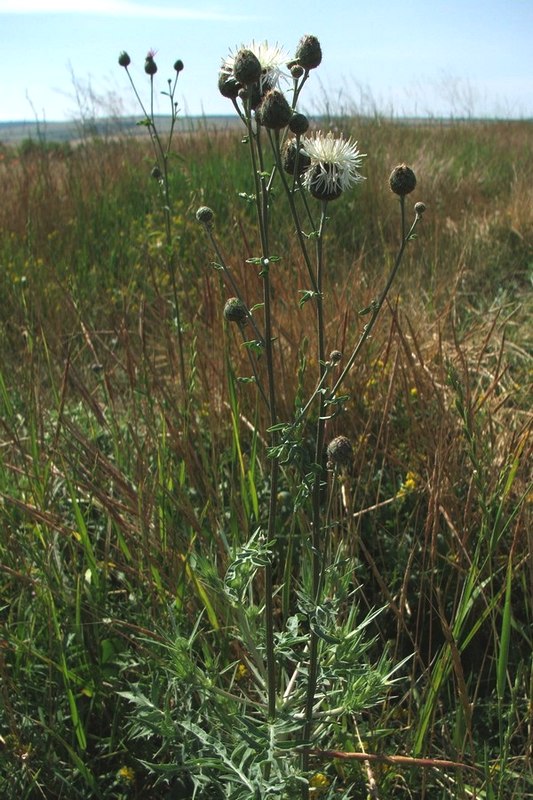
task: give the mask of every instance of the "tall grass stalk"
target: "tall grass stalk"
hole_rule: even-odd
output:
[[[176,238],[173,231],[173,199],[171,195],[170,172],[170,160],[173,156],[172,145],[178,114],[178,105],[175,96],[179,76],[183,69],[183,62],[177,60],[174,65],[175,79],[168,79],[168,91],[162,93],[168,96],[170,107],[170,126],[164,142],[157,125],[154,110],[154,78],[157,68],[152,51],[148,52],[145,61],[145,71],[149,77],[150,85],[149,93],[150,107],[147,111],[129,69],[130,57],[124,50],[119,57],[119,63],[125,70],[135,96],[144,115],[144,119],[139,123],[148,129],[153,150],[155,162],[151,175],[160,184],[163,201],[163,211],[165,235],[165,254],[167,270],[171,281],[174,305],[174,319],[177,335],[179,360],[178,367],[182,390],[186,392],[187,386],[183,331],[179,295],[180,288],[177,281],[178,261],[176,246]]]

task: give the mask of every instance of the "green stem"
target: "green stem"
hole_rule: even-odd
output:
[[[296,234],[312,286],[314,292],[317,293],[318,291],[311,261],[307,248],[297,208],[294,199],[294,193],[289,186],[281,161],[281,155],[279,143],[279,135],[274,140],[270,137],[272,148],[276,161],[276,165],[288,200],[291,213],[294,222]],[[314,231],[314,223],[311,221]]]
[[[261,129],[258,124],[256,133],[252,128],[250,108],[248,106],[246,114],[250,151],[254,176],[256,204],[261,241],[262,257],[262,266],[260,274],[263,281],[263,301],[265,349],[268,399],[271,427],[277,425],[276,393],[273,347],[269,250],[268,227],[268,210],[269,193],[265,182],[263,158],[260,135]],[[270,558],[265,568],[265,619],[268,713],[269,720],[274,721],[276,714],[276,699],[277,677],[274,644],[274,586],[272,562]],[[279,475],[279,461],[274,457],[271,461],[270,478],[270,489],[267,534],[267,542],[273,542],[276,536],[277,499]],[[270,444],[276,446],[278,435],[272,430]]]
[[[316,426],[315,453],[315,474],[312,492],[312,520],[311,543],[312,575],[312,599],[313,609],[318,604],[320,592],[322,565],[321,530],[321,491],[323,479],[323,469],[322,465],[325,434],[324,396],[321,391],[318,395],[318,416]],[[322,289],[323,257],[323,243],[326,220],[327,201],[323,201],[321,218],[317,241],[316,293],[317,332],[319,372],[319,384],[323,379],[326,371],[324,319]],[[304,722],[302,736],[304,743],[310,742],[313,724],[313,714],[318,674],[318,651],[319,641],[313,624],[311,624],[309,639],[309,660]],[[302,755],[302,771],[307,772],[309,768],[310,752],[306,747]],[[303,787],[303,797],[308,797],[308,787]]]
[[[248,319],[252,326],[258,341],[264,346],[264,338],[259,330],[251,312],[248,309],[247,305],[233,276],[230,269],[225,262],[222,252],[210,226],[205,224],[205,229],[218,259],[217,266],[221,267],[223,272],[232,291],[235,295],[247,309]]]

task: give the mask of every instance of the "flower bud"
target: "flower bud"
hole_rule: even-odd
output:
[[[120,66],[126,68],[130,65],[131,61],[129,54],[125,51],[122,51],[119,55],[118,62]]]
[[[230,322],[234,322],[241,326],[246,324],[248,317],[248,312],[243,302],[238,297],[232,297],[227,300],[224,307],[223,314],[225,319]]]
[[[151,76],[155,75],[158,69],[153,57],[153,54],[149,53],[146,57],[144,67],[145,73]]]
[[[282,156],[282,164],[285,172],[291,175],[302,175],[305,170],[310,165],[311,159],[301,146],[298,150],[296,143],[296,140],[292,139],[285,145]]]
[[[258,117],[260,122],[264,127],[275,130],[280,130],[288,125],[292,116],[292,110],[284,95],[279,90],[273,89],[266,93],[258,109]]]
[[[415,214],[419,217],[426,211],[426,207],[425,203],[421,202],[417,202],[414,207]]]
[[[333,439],[329,444],[327,448],[328,467],[332,468],[336,466],[345,466],[349,464],[353,457],[353,449],[351,443],[347,437],[340,435]]]
[[[163,176],[160,167],[156,165],[152,168],[151,173],[151,177],[155,180],[161,180]]]
[[[196,212],[196,217],[197,221],[201,223],[206,225],[210,225],[214,218],[214,213],[210,207],[203,206],[198,208]]]
[[[289,122],[289,128],[291,132],[297,135],[301,135],[307,132],[310,124],[308,118],[304,114],[298,113],[294,113]]]
[[[298,64],[293,64],[290,68],[291,75],[293,79],[299,79],[304,73],[304,69]]]
[[[329,356],[329,359],[332,364],[338,364],[342,359],[342,352],[338,350],[332,350]]]
[[[243,85],[248,85],[258,82],[261,76],[262,70],[261,64],[258,58],[251,50],[245,49],[241,49],[235,57],[233,65],[233,74],[236,80]]]
[[[241,85],[236,80],[234,76],[222,71],[219,75],[218,82],[218,88],[223,97],[230,99],[236,99],[239,94],[239,90],[241,89]]]
[[[268,80],[264,79],[260,82],[252,85],[248,87],[248,95],[250,107],[255,111],[261,103],[266,95],[272,88]]]
[[[310,35],[306,35],[301,38],[296,50],[295,57],[295,61],[305,70],[309,70],[318,67],[322,59],[322,53],[320,44],[316,36]]]
[[[396,194],[402,197],[412,192],[416,186],[416,177],[412,169],[404,163],[394,168],[389,178],[390,189]]]
[[[184,65],[183,60],[179,59],[177,60],[176,60],[173,66],[175,71],[179,73],[180,72],[184,69]]]

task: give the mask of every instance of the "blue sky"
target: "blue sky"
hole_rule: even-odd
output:
[[[2,75],[0,81],[0,121],[36,119],[49,121],[78,118],[80,103],[86,102],[88,85],[97,100],[89,110],[100,114],[137,112],[125,75],[116,62],[120,50],[127,49],[132,59],[131,71],[141,90],[145,89],[144,56],[150,48],[156,49],[162,90],[176,57],[185,61],[177,95],[182,112],[193,114],[231,113],[231,104],[217,93],[217,75],[223,56],[249,40],[277,42],[292,53],[301,35],[310,32],[321,40],[324,61],[314,75],[303,101],[304,110],[318,112],[328,102],[332,109],[373,108],[398,115],[533,117],[533,0],[327,0],[247,2],[232,0],[154,0],[0,0],[0,25],[2,52]],[[162,97],[159,111],[167,110]]]

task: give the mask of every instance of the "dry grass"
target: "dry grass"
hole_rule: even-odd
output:
[[[229,559],[219,531],[235,544],[246,541],[255,523],[235,447],[241,447],[245,469],[254,471],[262,510],[265,502],[264,449],[260,436],[256,463],[251,455],[254,428],[268,425],[252,385],[237,383],[238,407],[232,398],[233,376],[249,376],[250,366],[238,335],[223,323],[222,308],[229,293],[193,215],[204,202],[216,211],[216,233],[250,306],[259,301],[256,274],[246,259],[257,255],[253,215],[236,193],[249,190],[238,135],[181,135],[177,143],[180,159],[173,189],[190,386],[186,394],[178,387],[176,342],[171,327],[170,289],[161,252],[161,222],[148,147],[138,141],[89,142],[71,150],[2,151],[0,188],[9,201],[0,207],[3,308],[1,313],[2,378],[1,484],[3,521],[1,586],[9,635],[1,664],[6,683],[29,681],[28,718],[35,718],[40,674],[25,643],[33,636],[41,665],[52,651],[58,664],[64,647],[51,622],[47,630],[24,614],[32,607],[59,619],[82,649],[71,665],[71,677],[96,670],[98,640],[114,636],[142,661],[146,639],[165,637],[172,626],[169,604],[176,602],[193,621],[202,609],[214,637],[229,611],[214,588]],[[524,791],[522,772],[533,748],[527,714],[533,583],[530,501],[531,425],[531,302],[527,284],[533,260],[533,167],[529,155],[530,123],[406,126],[397,123],[345,119],[338,124],[369,153],[364,187],[332,205],[326,247],[326,349],[349,352],[365,320],[359,313],[379,291],[398,244],[398,208],[386,182],[391,168],[401,160],[412,164],[419,179],[415,197],[428,205],[416,242],[411,243],[396,288],[361,361],[348,378],[346,410],[328,424],[327,438],[344,433],[354,442],[355,458],[337,501],[331,550],[359,558],[353,582],[367,608],[387,607],[374,626],[378,652],[387,646],[396,658],[414,654],[398,695],[370,714],[365,727],[374,751],[428,752],[482,765],[484,741],[489,741],[493,767],[499,742],[505,744],[511,798]],[[280,418],[291,419],[297,394],[308,395],[315,381],[311,303],[298,310],[298,290],[309,288],[287,218],[273,280]],[[509,703],[496,732],[496,684],[507,604],[512,614],[512,646],[506,665],[505,688]],[[116,672],[83,718],[91,736],[122,679]],[[4,725],[20,743],[31,737],[21,713],[4,700]],[[384,770],[381,780],[391,797],[408,796],[401,774]],[[304,514],[280,518],[280,542],[290,541],[295,526],[308,527]],[[55,681],[52,664],[44,706],[50,726],[55,724],[50,698],[69,678]],[[84,584],[87,566],[98,565],[99,586]],[[294,493],[299,479],[287,469],[282,490]],[[124,745],[109,732],[111,745],[123,754]],[[511,598],[506,601],[507,574],[513,576]],[[47,591],[56,599],[53,614],[46,604]],[[92,753],[91,770],[105,769]],[[388,729],[385,741],[371,731]]]

